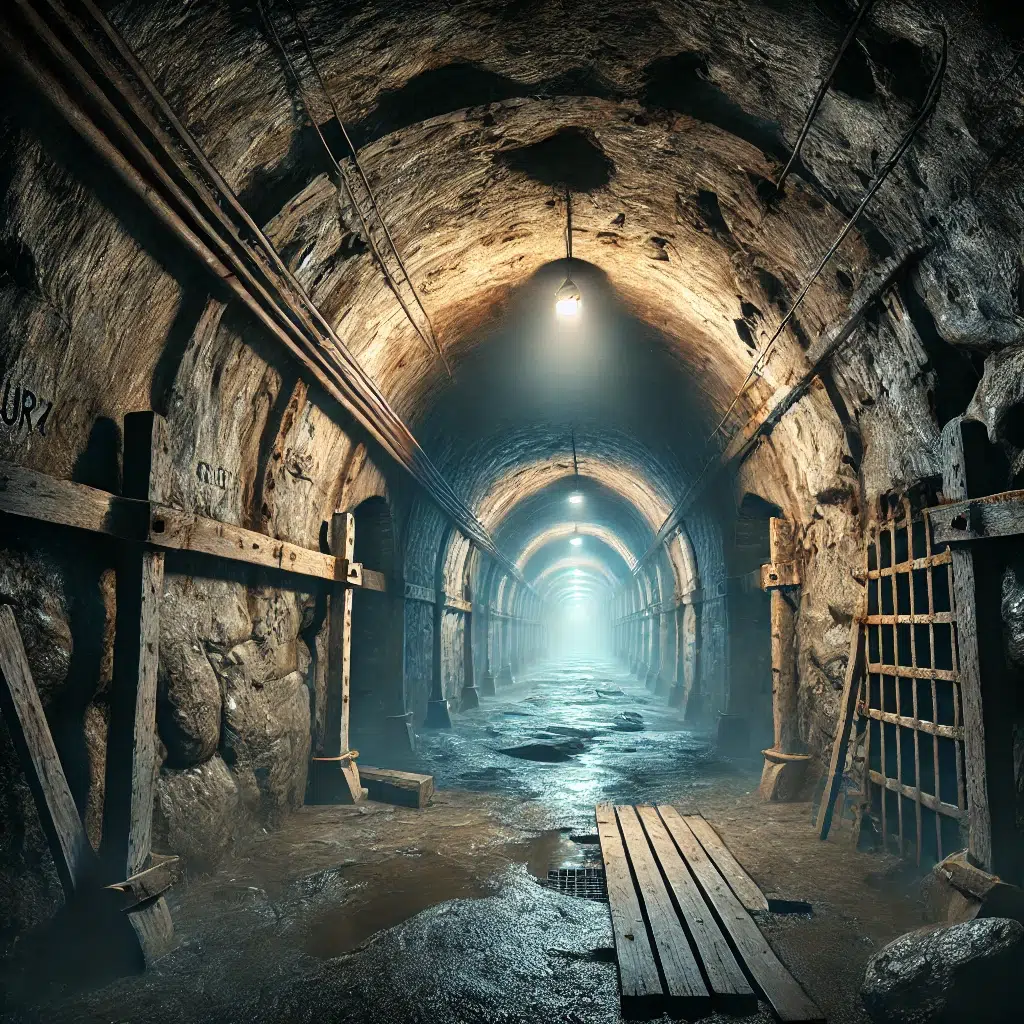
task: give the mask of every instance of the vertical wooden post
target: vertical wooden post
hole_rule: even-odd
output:
[[[760,793],[763,799],[772,801],[796,799],[809,759],[800,737],[798,711],[799,685],[796,656],[796,615],[799,581],[792,524],[784,519],[773,517],[770,521],[770,547],[771,563],[762,567],[762,588],[771,591],[771,637],[773,716],[773,746],[763,752],[765,757]]]
[[[984,556],[977,557],[969,544],[952,545],[952,583],[964,728],[966,784],[969,828],[969,854],[976,865],[1015,883],[1019,881],[1020,864],[1016,849],[1018,842],[1015,823],[1015,792],[1012,730],[1013,708],[1006,675],[1001,608],[1002,541],[987,539]],[[947,502],[982,496],[995,489],[985,475],[991,456],[985,425],[958,417],[948,423],[942,431],[943,493]]]
[[[155,784],[158,768],[156,752],[156,709],[160,622],[159,607],[163,591],[164,552],[132,547],[122,552],[116,574],[116,630],[107,755],[102,854],[111,882],[119,882],[149,867]],[[169,484],[170,454],[165,420],[153,411],[125,415],[123,446],[123,491],[125,496],[153,502],[165,502]],[[173,938],[173,926],[164,897],[128,913],[147,962],[165,952]]]
[[[350,745],[350,690],[353,590],[349,582],[350,571],[354,564],[355,526],[354,516],[348,512],[336,512],[332,516],[329,532],[330,547],[343,578],[334,582],[328,601],[327,682],[324,735],[320,750],[313,759],[314,787],[329,801],[339,798],[344,802],[358,803],[366,797]],[[337,785],[339,773],[343,784]]]

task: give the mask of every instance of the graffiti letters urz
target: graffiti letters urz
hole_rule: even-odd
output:
[[[28,385],[14,380],[13,376],[4,376],[0,393],[0,425],[14,433],[18,433],[24,428],[29,435],[34,431],[46,437],[46,424],[53,407],[53,403],[40,398]]]

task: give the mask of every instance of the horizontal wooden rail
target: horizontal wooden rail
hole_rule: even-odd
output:
[[[127,498],[85,485],[61,479],[0,460],[0,512],[172,550],[186,551],[204,555],[383,592],[387,590],[385,574],[325,554],[240,527],[184,511],[165,504]]]

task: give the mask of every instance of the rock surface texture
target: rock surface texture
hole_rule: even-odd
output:
[[[179,507],[321,551],[333,512],[353,511],[367,567],[386,574],[389,591],[365,643],[394,657],[360,662],[352,685],[375,715],[422,717],[433,692],[455,701],[465,681],[463,596],[473,594],[476,678],[524,656],[544,596],[565,596],[568,522],[585,538],[587,585],[612,588],[630,613],[653,608],[641,660],[707,715],[750,707],[770,731],[770,682],[731,670],[729,599],[741,582],[734,563],[737,509],[747,494],[793,521],[804,567],[798,622],[800,736],[819,758],[833,740],[866,524],[893,494],[936,492],[941,426],[963,412],[985,422],[1009,487],[1020,483],[1024,444],[1020,374],[1022,342],[1021,25],[1009,5],[950,0],[877,4],[841,64],[783,190],[774,185],[855,8],[843,0],[658,0],[642,6],[615,0],[404,0],[391,4],[296,0],[313,53],[453,376],[403,313],[372,252],[355,205],[324,154],[314,121],[349,170],[351,159],[286,4],[124,0],[100,5],[299,282],[439,470],[536,590],[528,591],[461,535],[353,420],[115,181],[112,173],[18,82],[0,120],[0,459],[119,493],[124,414],[151,408],[166,418],[172,454],[168,499]],[[272,827],[305,799],[307,762],[324,729],[326,587],[170,553],[162,602],[157,726],[161,755],[155,814],[157,847],[207,869],[253,828]],[[0,519],[0,600],[13,606],[65,768],[94,843],[99,843],[113,633],[115,544]],[[881,260],[914,249],[923,251],[736,477],[703,489],[708,458],[764,403],[807,371],[807,347],[848,318],[851,298]],[[11,749],[0,745],[0,944],[47,917],[59,900],[41,833]],[[769,341],[919,109],[944,48],[949,52],[939,103],[769,351]],[[551,300],[565,276],[566,190],[572,195],[574,277],[585,297],[579,325],[555,322]],[[701,490],[679,536],[643,561],[669,511],[696,482]],[[1005,609],[1019,650],[1018,577],[1007,578]],[[687,642],[678,642],[669,605],[690,594]],[[586,503],[570,516],[566,500],[578,488]]]
[[[987,917],[937,929],[909,933],[892,942],[872,958],[867,968],[861,997],[872,1021],[883,1024],[956,1024],[968,1020],[986,1024],[998,1024],[1020,1019],[1016,993],[1024,934],[1024,927],[1017,921]]]

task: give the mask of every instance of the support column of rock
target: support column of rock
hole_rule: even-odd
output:
[[[475,680],[475,670],[472,646],[472,631],[473,617],[471,593],[467,585],[465,599],[470,602],[469,608],[465,611],[463,629],[464,684],[460,700],[461,710],[468,710],[479,707],[479,692]]]
[[[798,706],[799,686],[796,656],[796,616],[799,598],[799,573],[795,557],[792,524],[781,518],[771,518],[770,525],[771,563],[762,566],[761,585],[771,593],[771,650],[772,658],[774,742],[772,747],[764,751],[765,761],[760,788],[761,798],[767,801],[784,801],[796,799],[802,785],[809,759],[799,734]]]

